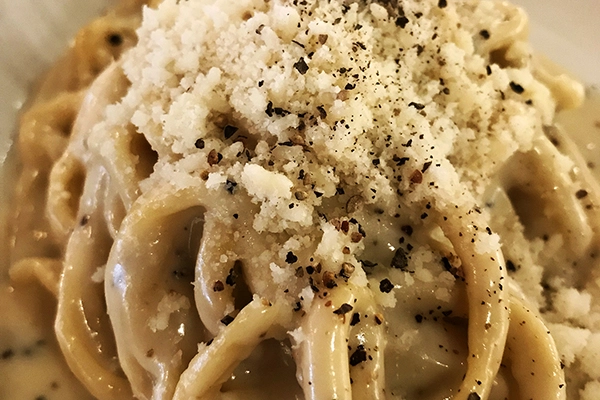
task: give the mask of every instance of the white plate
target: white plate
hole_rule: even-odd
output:
[[[0,166],[4,161],[11,143],[10,138],[13,134],[17,116],[21,106],[26,99],[34,82],[64,50],[79,27],[96,15],[112,1],[108,0],[0,0]]]
[[[578,0],[570,2],[563,0],[513,0],[512,2],[522,6],[529,13],[531,22],[530,39],[535,49],[572,72],[575,76],[585,83],[600,86],[600,0]]]

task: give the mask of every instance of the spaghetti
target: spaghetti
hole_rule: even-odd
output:
[[[598,294],[595,254],[598,246],[598,187],[569,139],[553,124],[555,111],[581,103],[582,87],[564,77],[552,75],[532,61],[526,42],[527,15],[508,3],[469,1],[328,2],[320,1],[165,1],[144,8],[139,30],[141,1],[126,4],[86,28],[74,41],[71,83],[52,96],[44,93],[23,117],[19,136],[23,167],[17,193],[11,276],[16,282],[36,278],[57,297],[56,334],[68,365],[93,396],[102,399],[221,399],[283,397],[313,399],[561,399],[578,397],[578,380],[588,372],[576,362],[565,365],[546,324],[568,325],[574,322],[554,311],[553,294],[560,286]],[[274,342],[276,358],[293,362],[297,373],[284,372],[285,393],[277,383],[235,382],[241,371],[260,371]],[[598,318],[576,320],[589,331],[599,331]],[[588,300],[594,313],[600,307],[598,295]],[[590,265],[585,271],[563,266]]]

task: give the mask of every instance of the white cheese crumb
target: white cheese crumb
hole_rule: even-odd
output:
[[[311,307],[313,299],[314,299],[314,293],[311,287],[309,286],[305,286],[300,293],[300,297],[304,300],[302,300],[302,305],[305,310],[309,309]]]
[[[560,324],[548,324],[548,327],[556,343],[556,345],[562,360],[568,368],[574,361],[575,358],[580,356],[582,351],[586,345],[591,333],[588,329],[576,328]]]
[[[291,337],[292,341],[292,348],[295,349],[299,347],[306,339],[306,335],[303,330],[301,326],[296,329],[288,332],[288,335]]]
[[[93,282],[97,283],[101,283],[104,281],[105,271],[105,265],[97,268],[95,272],[92,274],[91,279]]]
[[[584,349],[581,356],[581,361],[583,369],[591,378],[596,379],[600,379],[600,333],[593,333],[588,339],[587,344]]]
[[[600,393],[600,382],[598,381],[590,381],[585,385],[584,389],[579,391],[580,395],[580,400],[597,400]]]
[[[283,268],[277,265],[276,263],[272,262],[269,266],[273,280],[276,284],[282,284],[291,280],[294,272],[291,268]]]
[[[580,292],[573,288],[561,288],[555,295],[553,304],[557,311],[565,317],[568,318],[579,318],[588,314],[591,307],[591,295],[586,292]]]
[[[245,187],[249,194],[263,201],[268,200],[275,201],[281,199],[287,199],[291,198],[291,189],[294,185],[285,175],[267,170],[261,166],[254,164],[246,164],[243,169],[241,177],[241,184]]]
[[[226,177],[223,173],[215,172],[214,173],[210,173],[206,182],[206,187],[209,189],[215,189],[226,183],[227,179],[227,175]]]
[[[153,332],[161,331],[167,328],[170,316],[172,314],[182,309],[188,310],[191,304],[189,300],[186,296],[172,291],[171,293],[164,295],[157,307],[157,314],[149,319],[148,325]]]

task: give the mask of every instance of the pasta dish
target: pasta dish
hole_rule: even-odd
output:
[[[10,279],[15,287],[41,283],[56,302],[54,329],[62,357],[87,394],[99,399],[339,399],[593,399],[600,393],[600,196],[598,184],[573,141],[555,121],[555,112],[579,107],[585,95],[582,85],[536,58],[527,43],[528,18],[520,8],[505,2],[470,0],[383,0],[377,1],[263,0],[129,0],[82,29],[67,57],[52,71],[21,120],[18,143],[22,167],[16,190],[11,234]]]

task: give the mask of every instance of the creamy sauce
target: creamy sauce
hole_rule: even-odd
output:
[[[600,176],[600,87],[590,87],[586,94],[586,100],[582,106],[578,109],[565,111],[557,115],[557,123],[564,127],[577,145],[582,155],[588,163],[588,166],[597,177]]]

